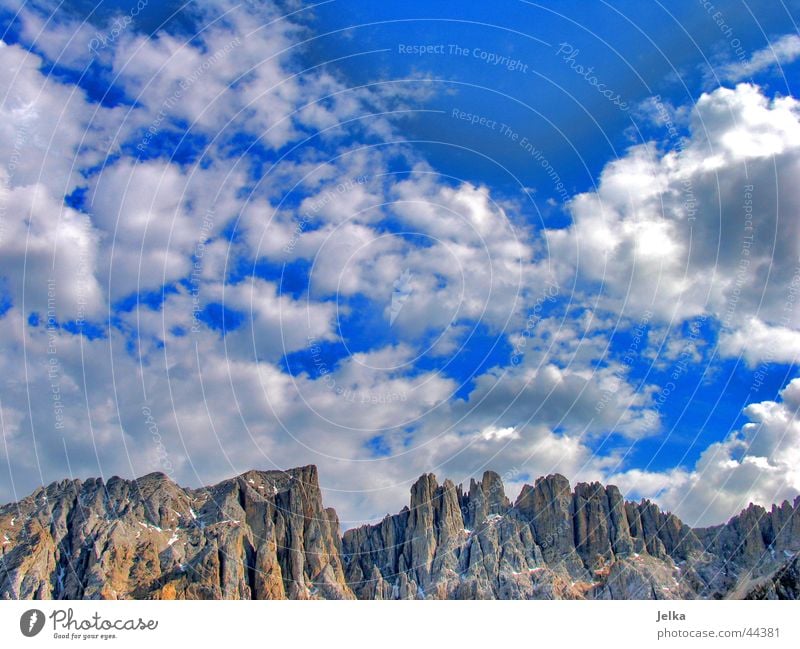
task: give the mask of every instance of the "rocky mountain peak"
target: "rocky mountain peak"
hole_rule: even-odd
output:
[[[426,473],[411,485],[409,506],[377,523],[340,533],[336,511],[324,507],[316,466],[311,465],[283,471],[250,471],[201,489],[185,489],[160,472],[132,480],[118,478],[57,481],[17,502],[1,507],[0,594],[3,598],[344,598],[391,599],[414,598],[643,598],[672,599],[702,597],[792,598],[799,592],[797,558],[800,553],[800,497],[767,508],[752,505],[723,525],[693,530],[650,501],[626,502],[617,487],[594,482],[571,485],[564,475],[547,475],[524,487],[512,506],[499,475],[489,470],[465,487]]]
[[[344,579],[338,521],[334,512],[323,508],[316,467],[310,466],[284,471],[251,471],[203,489],[183,489],[162,473],[152,473],[132,481],[114,477],[106,483],[99,479],[57,482],[17,503],[0,507],[0,526],[4,531],[0,593],[3,597],[68,599],[79,598],[349,598],[354,596]]]

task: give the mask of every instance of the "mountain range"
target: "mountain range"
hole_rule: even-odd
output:
[[[466,487],[425,473],[412,486],[409,506],[377,523],[341,532],[336,511],[324,507],[315,465],[281,471],[250,471],[212,486],[195,489],[181,487],[159,472],[132,481],[120,478],[59,481],[39,489],[19,502],[0,506],[0,597],[7,599],[699,599],[800,599],[800,497],[766,509],[753,504],[722,526],[691,528],[650,501],[626,502],[617,487],[585,482],[573,487],[562,475],[549,475],[523,487],[515,502],[509,501],[499,474],[489,471]]]

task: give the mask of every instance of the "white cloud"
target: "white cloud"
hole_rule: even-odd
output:
[[[629,380],[629,367],[605,359],[613,327],[632,328],[651,309],[665,337],[670,322],[709,312],[724,322],[720,350],[755,364],[770,353],[770,341],[780,339],[779,361],[796,352],[799,318],[787,287],[794,286],[800,200],[794,180],[800,171],[798,105],[792,98],[769,100],[753,85],[703,95],[690,115],[680,108],[669,114],[690,120],[692,135],[679,153],[639,145],[604,169],[598,191],[578,195],[571,205],[572,227],[545,231],[546,244],[514,223],[514,206],[496,201],[484,186],[444,181],[408,147],[355,149],[339,135],[364,136],[365,142],[393,140],[392,122],[370,112],[420,97],[412,85],[403,99],[394,88],[352,89],[322,69],[299,74],[293,55],[300,28],[285,21],[252,19],[237,10],[190,42],[162,33],[149,39],[131,29],[101,55],[136,106],[110,109],[90,102],[77,88],[43,77],[39,58],[15,46],[0,48],[0,82],[12,91],[0,108],[0,154],[17,165],[5,181],[1,272],[9,279],[14,305],[0,321],[5,352],[0,364],[8,388],[2,403],[8,454],[21,496],[41,482],[66,475],[65,453],[76,475],[142,474],[163,467],[165,456],[181,483],[206,484],[254,466],[269,468],[316,462],[332,503],[347,522],[397,509],[406,500],[408,483],[426,470],[464,480],[486,468],[534,477],[557,470],[575,479],[599,479],[617,472],[623,455],[617,447],[598,455],[592,449],[611,432],[634,440],[659,431],[649,386]],[[741,475],[755,473],[794,481],[792,445],[745,427],[742,440],[732,438],[705,451],[707,466],[665,475],[632,471],[620,475],[634,491],[661,492],[666,504],[680,484],[691,489],[697,474],[731,472],[737,488],[708,506],[708,518],[721,515],[747,495]],[[178,282],[161,304],[113,314],[117,322],[108,339],[93,340],[25,325],[29,310],[46,311],[49,275],[58,277],[58,318],[72,317],[83,299],[99,321],[116,298]],[[479,323],[520,351],[518,365],[503,361],[476,377],[468,395],[445,372],[417,367],[421,342],[434,333],[436,368],[444,369]],[[340,357],[314,356],[312,341],[338,342],[337,312],[344,314],[353,296],[369,299],[396,341]],[[232,268],[242,261],[313,262],[308,294],[282,295],[274,282],[255,277],[226,282]],[[227,146],[233,133],[255,136],[272,151],[313,135],[313,150],[259,171],[257,178]],[[180,164],[156,149],[158,136],[183,122],[208,145],[199,164]],[[243,324],[225,337],[203,326],[192,332],[195,296],[201,307],[215,301],[245,314]],[[84,39],[85,28],[62,24],[40,42],[40,51],[73,66],[85,62],[68,30]],[[55,427],[47,336],[55,336],[65,427]],[[748,416],[772,432],[794,396],[793,386],[781,403],[748,408]],[[754,240],[741,274],[744,186],[753,185]],[[303,370],[290,375],[279,365],[284,352],[311,351]],[[77,187],[87,187],[86,213],[63,206],[63,196]],[[412,278],[400,310],[392,311],[394,284],[407,271]],[[149,156],[106,158],[110,138]],[[558,298],[574,300],[566,314],[531,313]],[[686,341],[670,337],[666,357],[680,357]],[[412,172],[399,177],[389,172],[403,159]],[[22,32],[32,38],[40,23],[32,20]],[[143,409],[158,423],[158,444]],[[403,235],[381,228],[388,216]],[[580,287],[571,296],[564,293],[578,275]],[[701,344],[692,344],[692,360],[702,357]],[[194,273],[192,288],[179,282]],[[696,219],[688,222],[690,197]],[[11,493],[4,477],[0,493]]]
[[[546,231],[552,261],[562,285],[568,284],[576,271],[587,290],[598,291],[600,307],[633,321],[653,310],[657,323],[676,323],[706,313],[721,322],[724,336],[736,340],[755,326],[784,331],[793,338],[800,325],[800,313],[789,290],[799,266],[794,243],[800,238],[800,194],[794,181],[800,168],[800,104],[791,97],[769,100],[756,86],[741,84],[734,89],[720,88],[699,98],[692,112],[690,136],[677,151],[661,152],[652,145],[638,145],[604,168],[597,191],[576,195],[570,208],[574,223],[567,229]],[[722,348],[727,353],[739,353],[733,341]],[[756,362],[756,349],[748,348],[748,361]]]
[[[501,440],[506,439],[510,440],[519,438],[519,434],[514,427],[498,428],[494,426],[489,426],[480,431],[480,435],[485,441]]]
[[[113,298],[118,299],[140,290],[151,290],[189,275],[192,271],[192,256],[197,254],[198,246],[215,237],[238,212],[241,203],[236,197],[236,186],[243,181],[241,174],[216,164],[184,168],[176,164],[160,160],[141,162],[123,159],[106,167],[92,179],[87,208],[94,222],[105,234],[102,252],[102,274],[108,278]]]
[[[752,502],[766,506],[796,497],[800,488],[800,420],[797,415],[800,404],[800,379],[794,379],[780,394],[780,400],[754,403],[744,408],[744,413],[750,421],[723,441],[711,445],[704,451],[691,471],[678,468],[663,472],[632,470],[614,475],[608,478],[630,496],[653,497],[660,505],[674,512],[689,525],[709,525],[725,521]]]
[[[330,302],[319,302],[293,299],[289,296],[280,293],[274,283],[255,278],[251,278],[238,284],[226,287],[223,292],[219,290],[219,285],[213,286],[203,296],[203,300],[212,301],[216,295],[228,307],[236,309],[245,314],[245,324],[237,331],[227,336],[226,346],[229,352],[239,354],[245,357],[277,360],[284,354],[308,349],[311,339],[318,342],[338,340],[335,323],[335,305]]]
[[[14,304],[23,305],[29,311],[38,311],[42,317],[55,317],[61,322],[70,319],[87,319],[100,316],[105,297],[95,275],[99,234],[88,217],[64,205],[53,197],[48,187],[40,183],[7,190],[1,204],[3,209],[0,215],[0,277],[5,278],[6,289],[10,292]],[[0,183],[7,179],[5,172],[0,169]]]
[[[107,35],[109,30],[100,28],[95,29],[91,23],[74,21],[60,22],[54,15],[38,11],[33,2],[16,3],[16,0],[8,0],[18,5],[14,9],[25,18],[20,21],[23,38],[34,46],[37,51],[41,51],[49,60],[56,62],[61,66],[76,69],[83,69],[89,62],[93,56],[90,45],[98,32],[102,31]]]
[[[93,148],[95,133],[88,144],[83,141],[92,117],[92,107],[79,88],[61,83],[39,72],[43,60],[19,46],[5,44],[0,49],[0,86],[3,90],[0,105],[0,157],[9,173],[6,183],[15,187],[46,182],[54,195],[60,197],[71,192],[80,182],[80,166],[96,162],[99,158]]]
[[[743,357],[750,367],[756,367],[761,362],[791,364],[797,363],[800,358],[800,334],[797,330],[781,326],[768,326],[755,317],[742,324],[740,328],[732,332],[723,332],[719,342],[719,348],[724,355],[732,357]]]
[[[731,63],[721,68],[720,77],[724,80],[734,82],[751,78],[759,73],[774,67],[779,68],[796,60],[800,55],[800,37],[796,34],[787,34],[773,41],[766,47],[753,53],[747,61]]]

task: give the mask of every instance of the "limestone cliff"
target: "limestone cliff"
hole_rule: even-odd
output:
[[[755,597],[754,587],[761,584],[764,595],[777,597],[797,591],[789,583],[795,574],[787,566],[800,550],[800,498],[792,505],[787,502],[769,512],[753,505],[723,527],[692,530],[672,514],[666,514],[651,502],[625,502],[617,487],[579,483],[573,490],[565,477],[553,474],[524,487],[513,506],[507,499],[499,475],[487,471],[480,482],[472,481],[467,492],[446,480],[440,487],[432,475],[423,475],[412,488],[410,507],[376,525],[346,531],[343,542],[347,581],[359,598],[473,598],[659,599]],[[777,583],[760,580],[765,575]]]
[[[523,487],[514,504],[507,498],[500,476],[490,471],[464,488],[426,473],[412,486],[409,506],[376,524],[346,531],[341,538],[336,512],[323,506],[316,468],[311,466],[284,471],[252,471],[209,487],[186,490],[159,473],[132,480],[64,480],[40,489],[21,501],[0,508],[0,597],[8,599],[177,599],[445,599],[648,599],[727,598],[796,599],[800,594],[800,498],[766,509],[752,505],[725,525],[693,530],[649,501],[625,502],[617,487],[581,483],[572,488],[565,477],[551,474]]]
[[[286,471],[250,472],[207,488],[193,490],[181,488],[162,474],[154,473],[133,481],[111,478],[106,484],[100,479],[63,481],[38,490],[22,501],[0,509],[0,526],[3,536],[0,572],[0,595],[7,598],[85,599],[148,598],[164,599],[251,598],[353,598],[353,593],[345,582],[340,556],[339,524],[334,511],[323,509],[316,468],[311,466]]]

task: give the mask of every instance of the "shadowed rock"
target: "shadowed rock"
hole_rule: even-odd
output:
[[[378,523],[341,533],[335,510],[323,506],[316,467],[309,466],[283,471],[252,471],[203,489],[184,489],[159,472],[133,480],[64,480],[39,489],[18,503],[0,506],[0,597],[7,599],[284,599],[422,599],[653,599],[718,598],[796,599],[800,591],[800,498],[767,509],[752,505],[724,525],[693,530],[649,501],[625,502],[617,487],[580,483],[573,490],[565,477],[551,474],[523,487],[513,507],[507,497],[500,476],[490,470],[466,489],[447,480],[440,485],[433,474],[422,475],[411,487],[409,506]]]

